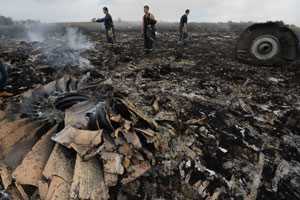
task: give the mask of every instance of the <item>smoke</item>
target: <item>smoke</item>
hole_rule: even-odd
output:
[[[76,50],[84,50],[88,49],[89,50],[93,50],[94,48],[93,44],[87,40],[86,36],[79,32],[78,28],[70,28],[70,27],[66,29],[67,33],[65,35],[68,39],[68,44],[71,49]]]
[[[42,57],[42,59],[45,65],[49,65],[49,67],[63,69],[61,68],[69,67],[81,70],[90,70],[94,69],[94,67],[89,60],[81,56],[84,51],[91,50],[95,50],[93,43],[89,41],[87,37],[78,30],[78,28],[74,28],[70,27],[66,28],[62,28],[58,30],[53,31],[50,27],[45,27],[41,25],[37,27],[27,27],[27,36],[26,40],[31,43],[35,43],[34,47],[38,48],[37,49],[38,56]]]
[[[26,23],[25,27],[27,31],[27,37],[28,35],[27,41],[30,42],[43,42],[45,39],[44,35],[45,31],[43,26],[37,25],[27,25]]]
[[[82,34],[78,29],[79,28],[74,28],[68,27],[67,29],[66,27],[66,32],[65,37],[67,41],[68,47],[72,51],[73,55],[72,53],[70,56],[74,62],[74,63],[78,65],[79,68],[84,69],[93,69],[94,67],[90,62],[88,59],[82,57],[80,54],[81,51],[90,50],[95,50],[94,44],[90,42],[85,35]]]
[[[44,37],[39,33],[33,32],[29,31],[31,32],[28,32],[29,41],[31,42],[35,42],[35,41],[39,42],[43,42],[44,41]]]

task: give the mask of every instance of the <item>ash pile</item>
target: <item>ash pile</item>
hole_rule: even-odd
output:
[[[300,115],[299,61],[279,67],[257,66],[237,61],[234,55],[235,43],[244,27],[216,29],[207,25],[191,32],[190,42],[181,49],[174,49],[178,32],[171,30],[163,30],[157,39],[155,54],[147,56],[142,53],[142,40],[137,32],[125,30],[119,32],[119,37],[123,50],[119,52],[106,52],[101,45],[105,43],[105,39],[101,33],[90,32],[87,37],[94,43],[95,50],[83,50],[80,55],[89,60],[94,67],[82,83],[78,78],[63,75],[70,74],[78,77],[87,71],[67,67],[51,68],[42,64],[42,56],[38,56],[36,60],[30,59],[32,50],[26,51],[29,43],[22,43],[16,38],[9,38],[2,44],[8,48],[0,48],[0,55],[8,55],[4,59],[11,75],[8,84],[16,94],[24,94],[7,100],[6,104],[23,100],[25,107],[14,105],[12,111],[21,111],[22,115],[14,117],[5,112],[6,117],[1,116],[0,146],[10,147],[1,159],[1,196],[20,195],[38,199],[51,195],[54,188],[60,186],[63,192],[73,187],[77,188],[63,195],[72,195],[75,199],[82,195],[87,198],[94,194],[90,189],[106,194],[102,198],[119,199],[299,199],[300,171],[300,159],[299,133]],[[23,162],[29,152],[39,151],[35,146],[47,137],[52,145],[39,145],[44,150],[49,147],[47,159],[43,160],[45,166],[39,164],[39,176],[35,176],[35,185],[20,183],[21,179],[31,180],[25,172],[17,175],[15,171]],[[27,132],[24,137],[16,138],[1,128],[10,125],[11,132]],[[104,174],[94,177],[84,173],[85,166]],[[76,143],[77,135],[88,133],[93,137],[84,137],[88,143]],[[85,190],[74,183],[96,181]],[[14,81],[24,69],[24,84]],[[63,162],[63,169],[74,169],[73,173],[61,171],[61,164],[54,165]],[[66,88],[55,88],[64,82],[68,83]],[[53,34],[54,39],[61,40],[61,35]],[[125,138],[133,129],[135,133],[129,138]],[[15,44],[20,50],[9,50]],[[36,165],[31,158],[28,166]],[[50,96],[42,94],[46,90],[50,91]],[[79,115],[83,110],[90,115]],[[15,167],[7,165],[9,159]],[[41,43],[36,43],[37,48],[42,47]],[[49,90],[56,84],[53,93]],[[113,139],[107,141],[107,134]],[[32,88],[36,88],[29,92],[24,92]],[[104,153],[110,154],[108,159]],[[61,184],[53,184],[67,180]],[[75,94],[68,95],[72,90]],[[41,83],[45,86],[36,86]]]

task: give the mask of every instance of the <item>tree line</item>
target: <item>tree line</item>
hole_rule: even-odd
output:
[[[41,23],[40,20],[33,20],[29,19],[25,20],[14,20],[10,17],[8,17],[2,16],[0,13],[0,26],[6,26],[20,24],[32,24]]]

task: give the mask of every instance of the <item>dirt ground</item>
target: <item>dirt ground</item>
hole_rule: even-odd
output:
[[[89,83],[93,83],[111,79],[114,93],[133,102],[143,112],[154,118],[158,112],[153,106],[156,102],[160,111],[171,113],[174,120],[170,123],[174,129],[175,134],[165,139],[168,144],[167,149],[155,150],[156,164],[140,178],[126,185],[119,184],[109,190],[111,199],[261,199],[300,199],[300,61],[281,67],[268,67],[243,64],[236,60],[234,50],[236,40],[243,29],[206,30],[192,31],[186,45],[176,48],[177,33],[176,29],[159,31],[154,45],[155,51],[150,55],[143,53],[143,39],[137,30],[117,30],[117,40],[120,46],[117,50],[110,51],[105,48],[105,35],[100,32],[83,32],[94,47],[79,51],[72,49],[71,53],[90,62],[78,67],[77,59],[68,60],[70,56],[65,56],[65,49],[58,45],[67,37],[64,31],[48,33],[44,42],[30,42],[26,37],[18,37],[0,34],[0,58],[5,62],[9,75],[6,91],[14,93],[14,97],[4,99],[4,105],[0,107],[2,111],[8,103],[19,101],[22,93],[40,84],[44,84],[70,74],[77,76],[90,72]],[[103,91],[95,90],[94,95],[101,96]],[[0,185],[0,200],[2,194]]]

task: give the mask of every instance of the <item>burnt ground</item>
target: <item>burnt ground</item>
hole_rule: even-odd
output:
[[[240,63],[235,59],[234,50],[235,42],[242,29],[233,30],[203,30],[191,32],[186,46],[175,48],[176,44],[177,32],[173,30],[160,31],[155,46],[155,52],[150,55],[143,54],[143,41],[138,31],[128,30],[118,31],[117,38],[120,44],[119,50],[106,51],[104,34],[99,32],[84,32],[96,48],[80,51],[80,55],[90,61],[93,69],[80,68],[73,62],[67,62],[63,59],[65,52],[46,40],[55,40],[59,43],[64,33],[58,32],[49,33],[45,42],[30,42],[26,39],[7,35],[0,37],[0,57],[4,60],[9,74],[7,91],[16,94],[11,98],[5,99],[3,109],[9,102],[18,101],[23,92],[40,84],[44,84],[68,74],[79,76],[89,71],[91,84],[110,79],[115,93],[134,102],[137,107],[154,118],[159,111],[152,106],[157,103],[160,111],[166,112],[176,119],[170,123],[174,129],[174,135],[164,138],[167,146],[156,151],[156,164],[151,170],[135,181],[125,186],[119,185],[109,190],[112,199],[256,199],[300,199],[300,76],[300,61],[281,67],[271,67],[257,66]],[[93,88],[96,95],[101,95],[104,91]]]

